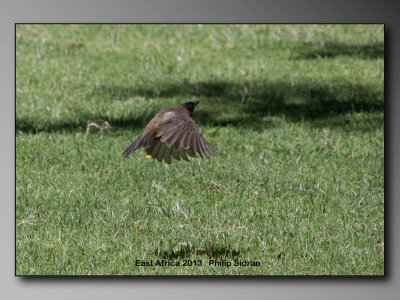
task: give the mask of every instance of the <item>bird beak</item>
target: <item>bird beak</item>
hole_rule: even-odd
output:
[[[199,101],[195,101],[194,103],[197,105],[197,104],[201,102]]]

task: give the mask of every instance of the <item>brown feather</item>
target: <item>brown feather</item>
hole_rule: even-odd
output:
[[[201,150],[204,154],[204,155],[208,157],[206,148],[203,142],[203,140],[201,136],[199,138],[199,146],[201,149]]]
[[[162,144],[158,139],[157,142],[151,153],[152,158],[155,159],[158,155],[159,150]]]
[[[164,143],[159,142],[161,143],[161,146],[157,155],[158,162],[159,161],[161,162],[163,160],[165,151],[166,149],[166,144]]]
[[[179,151],[180,157],[186,161],[190,162],[190,161],[187,156],[184,150],[182,149],[180,150]]]
[[[169,164],[171,163],[171,159],[172,147],[167,147],[164,153],[164,160]]]
[[[182,149],[183,147],[183,143],[185,138],[188,133],[184,131],[182,133],[175,143],[175,149]]]
[[[145,150],[148,155],[152,155],[151,154],[154,148],[158,142],[158,140],[154,140],[150,143],[152,144],[147,147],[145,147]]]
[[[190,147],[196,157],[196,152],[198,152],[202,158],[201,152],[200,154],[198,147],[197,146],[197,138],[196,134],[193,134],[191,140],[191,142]]]
[[[182,142],[182,148],[187,149],[191,148],[190,147],[192,137],[192,133],[191,132],[187,132],[183,141]]]
[[[175,145],[174,149],[178,150],[179,148],[180,138],[181,140],[183,133],[184,135],[184,132],[180,130],[179,130],[177,131],[176,131],[175,135],[170,139],[171,140],[167,142],[167,145],[171,145],[169,146]]]
[[[175,149],[176,148],[172,146],[171,148],[172,150],[172,155],[176,160],[180,160],[180,158],[179,151]]]
[[[160,161],[163,160],[170,164],[172,157],[177,160],[183,159],[189,161],[188,155],[194,157],[199,154],[201,158],[208,157],[208,155],[213,153],[212,149],[201,135],[196,125],[191,116],[198,102],[188,102],[179,106],[165,109],[156,115],[149,123],[144,130],[142,135],[124,151],[123,156],[126,157],[141,147],[145,148],[145,150],[151,157]]]

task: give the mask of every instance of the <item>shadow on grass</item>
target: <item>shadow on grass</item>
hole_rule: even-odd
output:
[[[204,249],[198,249],[191,247],[183,246],[180,250],[176,251],[172,249],[167,251],[156,251],[156,255],[164,259],[182,259],[193,256],[202,256],[206,255],[209,258],[219,259],[226,258],[233,259],[238,257],[244,253],[236,250],[221,247],[213,245]]]
[[[311,125],[327,127],[345,125],[350,121],[342,118],[345,114],[361,112],[371,113],[384,111],[383,89],[375,85],[369,85],[338,83],[323,84],[318,82],[296,83],[288,79],[288,81],[273,82],[263,81],[243,82],[215,81],[195,82],[191,83],[185,82],[160,86],[154,89],[112,86],[99,86],[99,92],[104,95],[122,101],[136,96],[154,98],[162,98],[179,97],[187,101],[198,98],[201,102],[193,117],[200,125],[256,127],[268,127],[268,117],[275,116],[285,116],[286,120],[293,122],[308,121]],[[372,129],[383,124],[383,119],[381,123],[367,122],[363,125],[365,130]]]
[[[372,113],[384,111],[383,88],[376,85],[351,84],[344,81],[327,83],[315,82],[293,82],[289,77],[287,81],[270,82],[266,80],[246,82],[220,81],[202,81],[194,82],[184,81],[180,83],[163,83],[151,88],[142,87],[102,85],[93,89],[90,96],[98,99],[103,102],[112,101],[125,101],[134,97],[155,98],[182,98],[182,102],[197,99],[202,103],[195,112],[193,117],[199,125],[252,127],[250,128],[261,129],[271,127],[271,117],[276,116],[282,117],[291,122],[308,122],[311,126],[328,127],[346,126],[350,131],[353,122],[351,114],[361,112]],[[160,110],[166,106],[161,103],[145,110],[145,113],[137,117],[112,118],[104,115],[94,115],[78,112],[74,113],[74,121],[59,121],[55,123],[41,123],[29,118],[22,119],[17,116],[16,131],[58,131],[79,129],[85,129],[88,121],[100,120],[109,122],[113,128],[143,128],[152,117]],[[353,124],[355,130],[371,130],[381,127],[383,123],[383,118],[376,115],[372,118],[367,118]]]
[[[328,42],[323,44],[309,43],[305,43],[302,48],[298,50],[301,53],[294,58],[299,59],[305,59],[328,58],[333,58],[337,56],[352,56],[363,59],[375,59],[384,57],[384,43],[379,43],[360,45],[351,45],[340,43]]]
[[[145,126],[152,116],[148,115],[144,115],[139,118],[122,118],[114,119],[104,115],[96,114],[77,113],[76,120],[69,120],[46,123],[39,123],[31,118],[17,118],[16,123],[16,131],[37,133],[35,132],[56,132],[80,130],[86,130],[89,122],[95,122],[100,124],[106,121],[111,124],[112,128],[139,128]]]

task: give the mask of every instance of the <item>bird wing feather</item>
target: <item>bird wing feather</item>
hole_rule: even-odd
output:
[[[128,156],[133,151],[142,146],[144,147],[148,155],[155,159],[159,160],[160,162],[164,159],[167,163],[171,163],[171,157],[178,160],[182,159],[189,161],[188,156],[196,157],[197,152],[202,159],[213,153],[212,149],[200,133],[195,123],[186,111],[163,111],[156,115],[149,123],[146,127],[143,134],[140,138],[140,145],[138,140],[125,150],[124,156]]]
[[[185,150],[185,153],[191,156],[195,157],[197,153],[203,158],[203,157],[213,153],[211,148],[202,136],[199,131],[194,121],[188,116],[183,116],[178,115],[161,124],[158,126],[157,136],[162,143],[166,143],[167,147],[172,147],[176,150]],[[181,158],[183,158],[181,153]],[[174,159],[176,157],[173,155]]]

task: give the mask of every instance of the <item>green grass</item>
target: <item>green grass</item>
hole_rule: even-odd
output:
[[[383,25],[97,25],[16,25],[16,275],[224,275],[380,275],[384,274],[384,90]],[[217,152],[211,159],[174,162],[169,165],[146,158],[142,149],[125,160],[120,154],[141,132],[148,121],[160,110],[193,99],[201,101],[193,116],[203,135]],[[202,266],[139,267],[135,260],[158,261],[202,260]],[[259,267],[233,266],[208,266],[209,258],[221,261],[248,260],[261,262]],[[91,121],[105,128],[102,132],[92,126],[87,136],[87,126]]]

